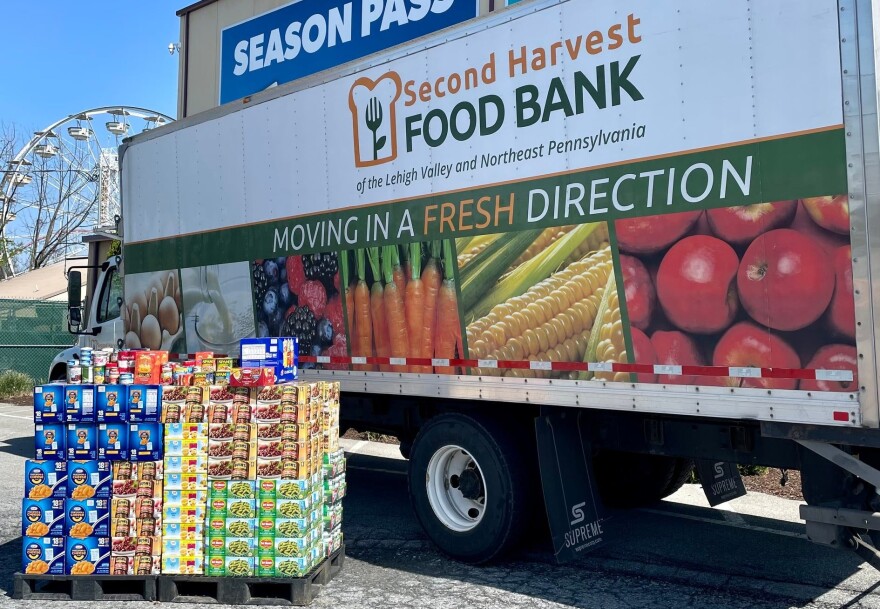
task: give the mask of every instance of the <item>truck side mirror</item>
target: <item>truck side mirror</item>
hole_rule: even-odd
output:
[[[80,272],[75,270],[68,271],[68,323],[70,332],[78,332],[82,324],[81,293],[82,280]]]

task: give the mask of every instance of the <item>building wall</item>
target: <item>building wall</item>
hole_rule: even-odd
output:
[[[217,0],[212,2],[205,1],[179,11],[181,22],[180,38],[182,45],[180,58],[177,117],[181,118],[219,106],[219,74],[220,32],[226,27],[289,3],[291,0]],[[481,14],[489,13],[490,0],[480,0]],[[495,5],[503,5],[503,0],[495,0]]]

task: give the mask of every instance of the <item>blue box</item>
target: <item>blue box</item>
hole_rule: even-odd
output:
[[[109,575],[110,569],[111,537],[96,536],[83,539],[66,539],[65,548],[65,574],[72,575]],[[81,566],[76,566],[80,563],[85,563]]]
[[[118,461],[124,461],[128,459],[129,424],[124,422],[110,422],[108,423],[98,423],[98,459],[102,459]]]
[[[279,383],[297,380],[298,362],[298,341],[296,337],[268,337],[266,338],[245,338],[240,340],[240,358],[242,367],[260,367],[273,368],[276,376],[275,382]]]
[[[127,398],[128,420],[131,422],[159,422],[161,419],[159,395],[160,387],[156,385],[129,385],[127,393]]]
[[[65,461],[67,456],[66,449],[67,428],[65,424],[61,423],[39,423],[35,425],[35,456],[37,460],[44,460]]]
[[[67,491],[67,461],[47,461],[27,460],[25,464],[25,496],[32,499],[38,499],[50,497],[59,498],[65,498]]]
[[[129,427],[129,460],[134,462],[145,461],[158,461],[162,460],[164,455],[163,444],[163,425],[159,423],[152,422],[148,423],[132,423]]]
[[[64,397],[64,390],[65,386],[61,384],[54,384],[50,385],[35,386],[34,391],[34,419],[35,423],[45,423],[62,422],[65,420]]]
[[[123,422],[128,421],[129,417],[128,410],[128,386],[124,385],[98,385],[96,388],[96,400],[95,409],[97,422]]]
[[[110,500],[105,498],[101,499],[95,498],[91,499],[79,500],[67,499],[64,503],[64,527],[63,532],[65,536],[77,539],[81,539],[93,536],[104,536],[109,535],[110,515]],[[89,527],[82,527],[83,523]]]
[[[57,575],[63,575],[65,571],[65,539],[60,536],[53,537],[23,538],[22,573],[28,573]]]
[[[66,385],[64,388],[64,397],[65,419],[68,423],[79,422],[95,422],[95,387],[92,385]]]
[[[67,460],[97,460],[97,426],[93,423],[67,423]]]
[[[110,499],[112,492],[112,465],[110,461],[68,461],[67,466],[67,486],[68,492],[67,497],[71,499],[88,499],[93,498]]]
[[[39,537],[64,535],[65,499],[49,498],[36,500],[25,498],[22,502],[22,536]]]

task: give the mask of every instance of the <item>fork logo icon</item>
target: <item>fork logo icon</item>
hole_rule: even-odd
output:
[[[397,158],[396,106],[402,90],[400,77],[394,72],[389,72],[374,80],[364,77],[359,79],[352,85],[349,95],[349,108],[352,114],[353,139],[356,167],[367,167],[392,161]]]

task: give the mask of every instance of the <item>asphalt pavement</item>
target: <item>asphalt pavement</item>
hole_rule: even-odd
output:
[[[416,607],[434,609],[473,607],[498,609],[512,607],[647,608],[711,607],[716,608],[880,608],[880,574],[850,553],[817,546],[806,541],[803,525],[797,521],[797,503],[756,493],[716,508],[709,508],[699,487],[691,484],[654,508],[615,513],[607,526],[611,543],[573,564],[555,565],[543,536],[545,525],[535,521],[529,545],[516,555],[490,566],[475,567],[452,561],[437,551],[419,528],[407,500],[405,464],[393,446],[347,441],[349,456],[348,495],[344,501],[344,528],[347,556],[340,575],[322,590],[312,606],[319,608]],[[12,574],[20,568],[20,510],[25,460],[32,452],[33,425],[28,408],[0,404],[0,606],[45,607],[47,603],[10,600]],[[96,603],[65,602],[59,605],[73,609],[91,607]],[[144,608],[144,603],[114,602],[113,607]]]

